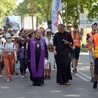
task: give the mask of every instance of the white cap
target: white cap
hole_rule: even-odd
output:
[[[52,32],[52,30],[51,29],[47,29],[46,32]]]
[[[73,25],[72,24],[68,24],[67,26],[72,27]]]
[[[18,34],[14,34],[13,38],[19,38],[20,36]]]
[[[48,33],[46,32],[51,32],[52,35],[52,30],[51,29],[47,29],[45,32],[46,35]]]
[[[8,34],[5,34],[5,38],[10,38],[13,37],[9,34],[11,33],[6,33]]]
[[[91,28],[92,26],[97,24],[98,26],[98,23],[96,22],[94,22],[91,24]]]

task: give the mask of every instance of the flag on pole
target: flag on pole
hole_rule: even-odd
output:
[[[60,14],[60,10],[62,9],[62,5],[61,0],[53,0],[52,5],[52,32],[55,33],[57,29],[57,27],[60,22],[59,16]]]

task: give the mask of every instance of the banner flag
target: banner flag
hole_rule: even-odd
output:
[[[53,0],[52,5],[52,20],[51,18],[52,22],[52,31],[54,34],[57,30],[57,27],[60,22],[59,16],[60,14],[60,10],[62,9],[62,5],[61,0]]]

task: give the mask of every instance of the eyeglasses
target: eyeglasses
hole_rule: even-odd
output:
[[[49,33],[53,33],[50,31],[46,32]]]

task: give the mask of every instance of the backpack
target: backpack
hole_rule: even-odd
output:
[[[20,62],[21,59],[25,59],[26,61],[27,57],[27,50],[24,48],[19,48],[17,52],[17,57]]]

